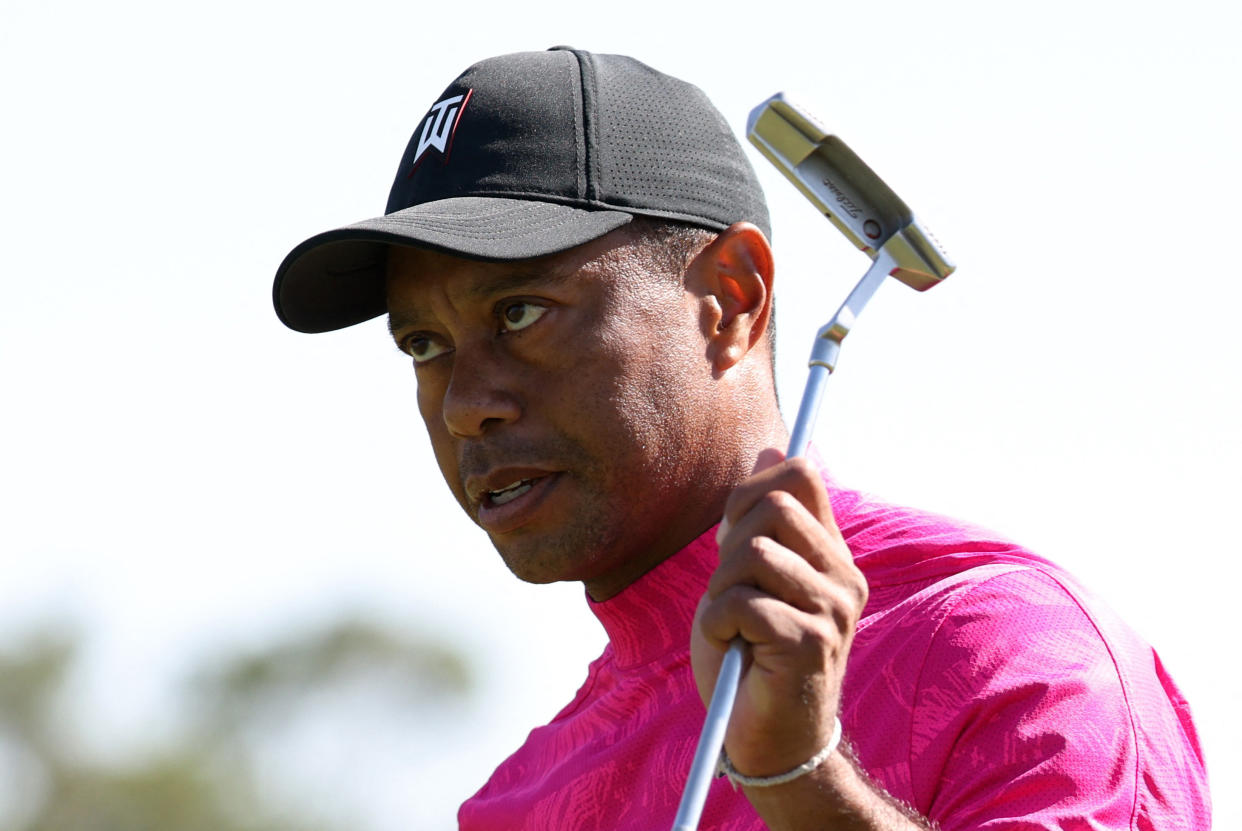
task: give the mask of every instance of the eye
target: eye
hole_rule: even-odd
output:
[[[401,350],[412,358],[415,364],[425,363],[448,351],[449,347],[427,335],[420,335],[409,336],[401,345]]]
[[[548,311],[547,307],[533,303],[522,301],[504,303],[500,309],[500,322],[503,329],[509,332],[519,331],[528,327],[534,323]]]

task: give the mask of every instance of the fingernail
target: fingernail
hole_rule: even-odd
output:
[[[731,526],[727,518],[723,518],[720,523],[715,537],[718,546],[722,544],[723,539],[727,534]]]

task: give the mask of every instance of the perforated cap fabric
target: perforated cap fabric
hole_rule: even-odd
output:
[[[659,72],[632,58],[556,47],[544,52],[517,53],[484,60],[466,70],[440,95],[420,121],[401,159],[383,216],[316,235],[293,249],[278,269],[273,290],[276,313],[291,329],[310,333],[339,329],[385,313],[384,270],[389,245],[414,245],[483,260],[521,260],[557,253],[594,240],[642,215],[679,221],[716,231],[746,220],[770,235],[767,207],[755,174],[725,119],[697,87]]]

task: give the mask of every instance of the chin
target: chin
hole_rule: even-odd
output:
[[[585,546],[572,544],[562,539],[545,539],[537,541],[530,539],[519,541],[507,540],[503,542],[492,539],[492,543],[513,575],[524,582],[532,584],[547,584],[559,582],[580,582],[591,578],[588,566],[592,559],[583,553],[589,549]]]
[[[579,576],[563,571],[551,570],[519,560],[515,560],[508,558],[503,558],[506,565],[512,574],[524,583],[540,585],[581,580]]]
[[[576,578],[566,574],[563,564],[558,565],[547,561],[547,557],[541,546],[533,546],[496,541],[493,537],[492,542],[504,563],[513,575],[524,582],[534,584],[547,584]]]

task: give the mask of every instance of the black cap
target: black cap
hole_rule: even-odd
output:
[[[273,298],[278,316],[289,328],[305,332],[322,332],[346,327],[386,313],[385,270],[387,246],[394,244],[425,247],[483,260],[520,260],[561,252],[595,239],[631,221],[634,215],[671,219],[718,231],[738,221],[750,221],[770,235],[767,208],[756,176],[727,123],[700,89],[624,56],[602,55],[558,47],[548,51],[512,54],[485,60],[467,69],[440,96],[416,128],[397,171],[384,216],[313,236],[292,250],[277,271]]]

